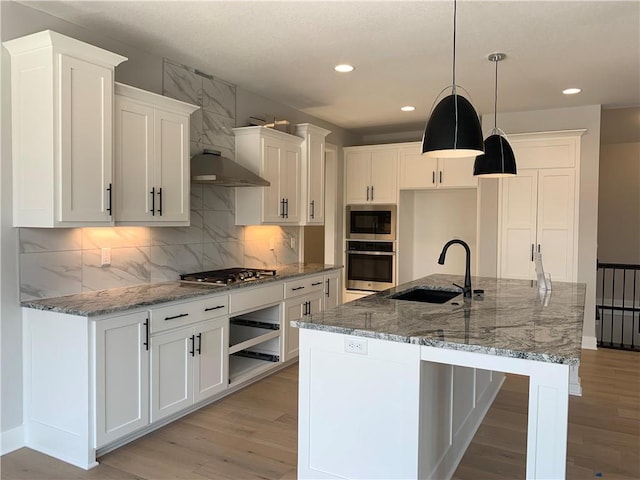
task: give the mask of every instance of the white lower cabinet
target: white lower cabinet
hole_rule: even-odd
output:
[[[190,411],[274,370],[284,362],[298,356],[298,329],[289,327],[289,321],[321,312],[338,293],[340,270],[296,278],[289,282],[277,281],[224,294],[217,294],[189,300],[161,303],[150,308],[100,316],[84,316],[23,307],[24,356],[27,367],[24,372],[25,446],[87,470],[97,465],[96,456],[152,430],[171,418]]]
[[[341,280],[341,271],[336,271],[330,272],[324,275],[325,289],[324,293],[323,310],[327,310],[335,307],[342,303],[341,299],[342,295]]]
[[[96,322],[96,446],[100,447],[135,431],[149,424],[149,319],[147,311],[133,314],[107,318]]]
[[[284,332],[284,347],[283,351],[284,361],[297,357],[299,349],[298,344],[299,329],[290,325],[291,321],[303,318],[310,315],[323,311],[325,290],[324,291],[325,280],[323,275],[305,278],[285,283]]]
[[[228,337],[228,317],[223,317],[165,333],[151,336],[151,421],[154,422],[187,408],[194,404],[218,393],[228,386],[227,361]]]
[[[323,304],[322,291],[316,291],[316,292],[292,299],[285,302],[285,344],[284,361],[289,360],[298,356],[299,348],[299,329],[290,325],[290,322],[322,311]]]

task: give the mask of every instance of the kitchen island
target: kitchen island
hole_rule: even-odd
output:
[[[426,287],[438,290],[456,290],[452,283],[462,284],[462,276],[432,275],[355,301],[293,323],[300,331],[299,432],[298,478],[450,478],[502,384],[504,372],[529,376],[529,391],[526,478],[565,478],[569,382],[569,371],[579,365],[586,285],[569,283],[555,283],[551,292],[539,291],[535,282],[474,277],[472,286],[485,292],[465,301],[461,294],[442,304],[393,299],[398,293]]]

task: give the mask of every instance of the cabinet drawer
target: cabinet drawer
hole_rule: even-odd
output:
[[[192,324],[205,319],[204,311],[200,307],[199,302],[184,302],[182,303],[159,307],[154,308],[150,310],[151,333],[156,333],[187,325]]]
[[[229,294],[229,313],[234,314],[240,312],[244,312],[248,310],[258,308],[282,301],[283,299],[283,284],[279,282],[278,283],[249,289],[244,289],[240,292]]]
[[[324,282],[323,276],[317,276],[309,278],[309,277],[285,283],[285,298],[290,298],[324,289],[323,288]]]
[[[209,319],[227,315],[229,312],[229,295],[220,295],[222,296],[212,297],[198,301],[198,307],[204,319]]]

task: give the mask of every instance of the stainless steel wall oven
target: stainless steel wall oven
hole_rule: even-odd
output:
[[[396,279],[395,275],[396,265],[395,242],[379,241],[362,241],[348,240],[347,244],[346,257],[346,289],[351,290],[380,291],[395,286]]]

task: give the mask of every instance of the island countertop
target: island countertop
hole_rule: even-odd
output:
[[[302,276],[311,275],[342,268],[334,265],[296,263],[282,266],[270,267],[276,270],[276,276],[267,276],[248,282],[239,282],[223,286],[212,284],[178,281],[161,282],[109,289],[70,295],[33,300],[27,300],[20,303],[22,307],[68,314],[91,317],[144,307],[172,301],[186,300],[201,296],[227,293],[234,290],[280,281],[287,281]]]
[[[464,279],[460,276],[438,274],[426,277],[344,304],[333,309],[291,322],[295,327],[408,343],[515,358],[579,366],[586,288],[585,284],[554,282],[552,291],[540,292],[535,281],[472,277],[472,288],[485,290],[482,299],[477,296],[465,301],[462,294],[443,304],[437,304],[391,299],[394,294],[420,287],[447,290],[458,290],[452,283],[463,284]]]

